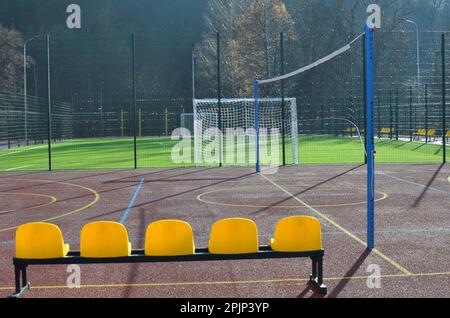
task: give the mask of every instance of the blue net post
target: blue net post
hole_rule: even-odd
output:
[[[254,78],[254,96],[255,126],[255,133],[256,163],[256,172],[258,173],[260,172],[259,147],[259,84],[257,78]]]
[[[365,79],[366,103],[367,107],[366,112],[366,116],[367,120],[366,125],[366,140],[367,162],[367,244],[369,249],[375,249],[375,240],[374,236],[375,228],[375,216],[374,214],[375,206],[374,202],[375,198],[375,154],[374,131],[374,34],[375,30],[366,25],[365,30],[365,73],[366,77]]]

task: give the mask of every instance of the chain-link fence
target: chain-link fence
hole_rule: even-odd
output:
[[[27,95],[0,92],[0,170],[81,169],[167,167],[195,166],[192,148],[192,161],[180,163],[172,161],[172,152],[178,141],[170,139],[172,132],[183,125],[183,118],[193,118],[193,96],[198,99],[218,98],[218,78],[216,36],[199,41],[192,39],[174,43],[170,38],[164,39],[138,35],[100,35],[71,32],[49,35],[48,48],[46,36],[39,36],[28,44],[28,53],[35,61],[27,69]],[[450,38],[448,33],[436,32],[423,32],[419,34],[419,52],[417,52],[417,34],[413,32],[376,32],[376,75],[375,128],[378,163],[432,163],[445,161],[444,144],[450,136],[449,117],[444,100],[444,84],[448,98],[450,82],[447,70],[443,75],[444,67],[450,65]],[[358,38],[347,54],[297,78],[285,83],[285,98],[296,98],[299,141],[298,151],[301,164],[344,163],[364,163],[364,151],[359,137],[364,137],[365,129],[363,55],[362,38]],[[244,86],[241,70],[247,62],[237,60],[232,44],[228,39],[221,39],[220,56],[221,76],[220,89],[222,98],[251,98],[251,76],[265,76],[249,73]],[[282,50],[280,45],[271,49],[270,73],[273,77],[282,73],[282,61],[286,73],[321,58],[339,47],[329,47],[307,58],[301,39],[296,41],[287,40]],[[280,98],[280,86],[263,92],[267,97]],[[246,58],[263,59],[260,54],[245,54]],[[284,61],[280,56],[284,49]]]

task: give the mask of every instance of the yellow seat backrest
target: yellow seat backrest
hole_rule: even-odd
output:
[[[322,250],[321,226],[319,220],[315,218],[306,216],[293,216],[281,220],[276,226],[274,237],[271,241],[271,247],[274,251],[281,252],[308,252]]]
[[[150,256],[174,256],[193,255],[195,252],[194,238],[191,226],[186,222],[174,220],[163,220],[150,224],[147,228],[145,242],[145,255]]]
[[[434,129],[432,129],[428,131],[428,135],[431,136],[435,136],[436,134],[436,130]]]
[[[449,137],[450,137],[450,131],[447,131],[446,136]]]
[[[30,223],[22,225],[16,230],[15,247],[15,254],[17,258],[24,259],[49,259],[65,257],[69,251],[69,245],[64,243],[62,232],[58,226],[52,224],[40,222]]]
[[[80,256],[88,258],[109,258],[130,256],[131,252],[131,245],[129,242],[127,230],[122,224],[114,222],[104,221],[99,222],[95,222],[85,225],[82,229],[80,243]]]
[[[233,218],[221,220],[215,223],[212,228],[209,243],[209,252],[212,254],[248,254],[257,253],[259,249],[258,242],[258,233],[256,224],[251,220],[239,218]]]

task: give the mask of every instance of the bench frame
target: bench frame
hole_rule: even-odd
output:
[[[309,252],[276,252],[272,250],[270,246],[264,246],[259,248],[259,252],[252,254],[223,255],[213,254],[209,253],[207,248],[196,249],[195,255],[179,256],[146,256],[144,250],[133,250],[130,256],[126,257],[110,258],[87,258],[81,257],[79,251],[75,251],[69,252],[67,256],[63,258],[49,259],[25,259],[13,258],[13,262],[15,269],[15,285],[16,291],[11,297],[16,298],[20,297],[29,290],[31,286],[27,277],[27,267],[31,265],[59,265],[82,264],[118,264],[141,263],[159,263],[182,262],[219,261],[244,260],[269,259],[296,258],[310,258],[312,262],[312,273],[310,277],[310,281],[321,295],[327,295],[327,287],[323,282],[323,264],[324,250]]]

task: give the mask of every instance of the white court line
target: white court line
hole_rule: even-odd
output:
[[[20,153],[31,150],[37,149],[43,147],[41,146],[38,146],[34,147],[18,151],[10,152],[3,154],[0,155],[0,157],[2,157],[14,154]]]
[[[5,171],[10,172],[8,171],[13,171],[18,170],[24,168],[30,167],[32,165],[28,165],[24,166],[16,167],[4,170]]]
[[[421,187],[426,189],[445,194],[449,194],[450,196],[450,192],[434,187],[418,183],[405,179],[390,175],[387,174],[382,172],[376,172],[376,174],[384,176],[400,181]]]

